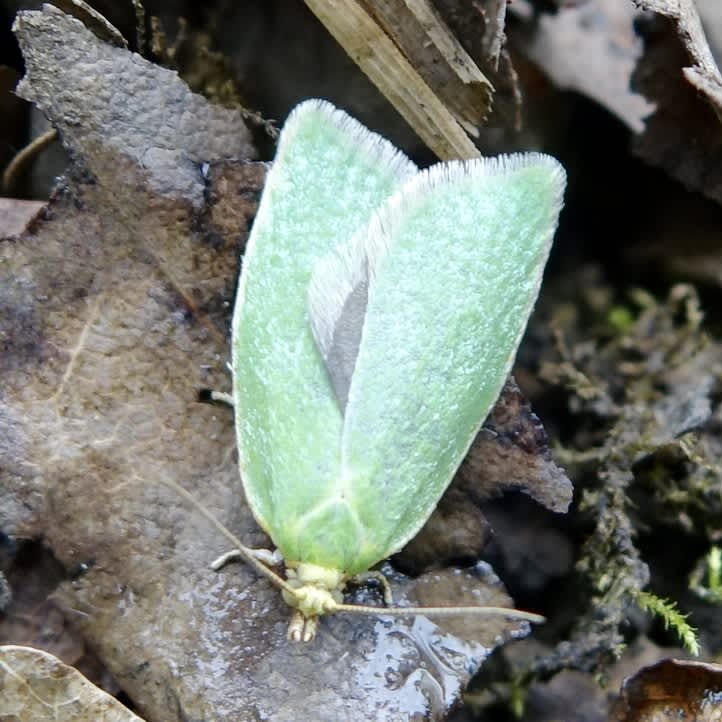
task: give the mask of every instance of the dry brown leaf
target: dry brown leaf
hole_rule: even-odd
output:
[[[539,419],[533,412],[529,403],[522,394],[514,379],[509,377],[498,401],[484,425],[459,471],[463,488],[477,500],[482,501],[498,495],[501,491],[513,489],[523,492],[551,511],[562,513],[567,511],[572,499],[572,486],[564,471],[555,464],[552,458],[547,435]]]
[[[98,722],[143,722],[141,718],[134,714],[114,698],[94,685],[76,670],[49,653],[29,647],[8,645],[0,647],[0,722],[87,722],[91,720]]]
[[[0,238],[7,238],[21,234],[31,222],[42,210],[45,204],[38,201],[31,201],[7,198],[0,198]]]
[[[722,76],[711,51],[703,28],[701,18],[693,0],[634,0],[642,10],[653,12],[668,18],[675,24],[677,33],[692,63],[690,66],[683,68],[683,73],[687,80],[705,96],[722,123]]]
[[[708,44],[696,6],[692,0],[634,0],[638,7],[662,16],[646,30],[645,52],[634,74],[633,84],[656,106],[656,111],[647,119],[644,133],[635,139],[634,151],[649,162],[660,166],[688,187],[722,203],[722,76]]]
[[[614,114],[637,134],[644,129],[644,117],[651,113],[654,106],[630,88],[630,79],[636,63],[642,52],[642,44],[634,30],[634,19],[638,13],[630,3],[617,0],[591,0],[575,6],[561,8],[556,14],[544,14],[539,17],[523,46],[526,53],[551,79],[557,87],[566,90],[574,90],[594,100]]]
[[[252,154],[240,113],[214,107],[189,92],[176,76],[122,49],[103,44],[77,21],[48,6],[19,16],[16,27],[28,69],[20,91],[47,112],[74,158],[73,171],[56,192],[42,220],[27,234],[0,247],[0,338],[8,351],[0,357],[4,382],[0,390],[0,528],[15,535],[42,537],[66,569],[85,564],[88,572],[62,585],[54,596],[127,693],[151,719],[201,718],[298,720],[441,718],[455,701],[472,673],[494,646],[527,630],[525,623],[464,623],[464,639],[424,619],[393,620],[339,616],[325,620],[313,646],[293,646],[285,638],[288,613],[277,591],[242,564],[214,574],[207,565],[225,546],[214,531],[159,481],[171,478],[195,492],[224,522],[252,546],[268,544],[243,501],[230,411],[197,401],[202,388],[227,388],[227,329],[241,249],[265,174],[264,165],[227,160]],[[397,599],[412,601],[418,585],[454,597],[451,582],[393,578]],[[497,604],[510,604],[494,580],[458,576],[480,602],[488,595]]]
[[[77,18],[100,39],[119,46],[127,48],[128,44],[121,32],[101,13],[83,0],[55,0],[54,5],[64,12]]]
[[[642,669],[623,683],[621,693],[610,714],[610,722],[716,722],[722,718],[722,665],[675,659],[668,659]]]

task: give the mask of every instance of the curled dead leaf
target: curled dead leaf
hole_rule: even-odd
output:
[[[623,683],[620,696],[613,706],[610,716],[611,722],[716,722],[722,716],[722,665],[710,663],[673,659],[667,659],[653,665],[643,668]]]
[[[396,557],[403,568],[416,571],[457,560],[479,558],[491,534],[491,528],[479,506],[509,490],[521,491],[549,510],[561,513],[566,512],[572,499],[573,487],[563,469],[554,463],[545,429],[510,375],[496,404],[477,436],[455,478],[434,512],[420,532]]]
[[[56,657],[44,651],[29,647],[7,645],[0,647],[0,719],[16,722],[86,722],[90,720],[102,720],[106,722],[143,722],[141,718],[134,714],[113,697],[94,685],[75,669],[65,664]]]
[[[645,131],[634,140],[634,152],[649,162],[660,166],[687,186],[722,203],[722,131],[722,76],[709,46],[696,5],[692,0],[635,0],[637,6],[660,16],[644,25],[645,51],[633,75],[633,85],[656,105],[656,110],[645,122]]]
[[[595,0],[559,9],[555,14],[543,14],[536,18],[523,45],[525,53],[543,69],[557,87],[578,92],[594,100],[618,117],[634,132],[639,133],[644,129],[644,117],[653,111],[654,106],[641,95],[630,89],[630,79],[636,63],[642,52],[642,43],[634,32],[635,8],[629,3],[612,0]]]

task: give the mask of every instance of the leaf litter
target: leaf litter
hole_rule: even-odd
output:
[[[0,274],[4,385],[0,410],[3,473],[0,527],[19,538],[41,538],[66,569],[82,564],[87,572],[55,591],[57,603],[144,714],[152,718],[268,716],[276,720],[304,718],[336,719],[352,710],[355,718],[440,717],[456,702],[470,676],[497,643],[526,634],[526,625],[504,621],[435,625],[426,620],[330,619],[311,650],[289,645],[285,638],[286,612],[274,589],[242,565],[217,575],[207,565],[223,547],[213,530],[159,482],[168,477],[190,489],[245,541],[259,547],[267,543],[244,504],[236,466],[232,422],[227,409],[197,402],[200,389],[226,387],[227,330],[240,254],[264,179],[264,165],[248,162],[255,154],[240,111],[213,106],[191,93],[177,76],[119,47],[104,44],[76,20],[47,5],[39,12],[22,13],[15,24],[28,69],[19,91],[50,117],[74,161],[42,214],[18,237],[4,241]],[[552,462],[543,430],[512,385],[481,435],[496,437],[497,455],[490,478],[477,469],[478,492],[468,469],[460,475],[466,495],[486,497],[510,485],[561,511],[572,497],[568,479]],[[499,605],[512,603],[483,565],[465,572],[440,570],[413,580],[394,572],[394,590],[400,602],[454,603],[465,594]],[[425,569],[442,555],[428,555],[415,567]],[[495,443],[484,438],[486,458],[493,460]]]
[[[629,601],[643,585],[650,566],[654,575],[654,561],[641,554],[639,537],[662,518],[670,532],[665,535],[673,543],[681,528],[687,539],[717,543],[719,538],[720,419],[718,359],[719,345],[713,342],[705,354],[693,354],[698,363],[678,363],[667,347],[667,339],[676,338],[685,354],[691,350],[680,334],[686,326],[684,319],[696,318],[698,340],[705,336],[699,330],[699,306],[695,312],[694,293],[678,292],[687,301],[680,303],[670,296],[665,303],[638,292],[629,302],[616,306],[598,302],[600,288],[590,287],[583,271],[573,274],[583,289],[574,314],[567,307],[559,309],[558,318],[565,333],[559,337],[560,356],[551,361],[559,367],[550,377],[565,385],[569,411],[577,426],[556,455],[564,460],[585,488],[585,517],[589,526],[583,531],[595,540],[607,540],[600,550],[586,549],[578,577],[587,587],[588,598],[574,607],[574,617],[578,622],[571,644],[560,645],[551,661],[542,651],[536,670],[541,676],[567,665],[603,672],[605,660],[613,659],[630,633],[641,627],[634,603]],[[719,137],[719,125],[710,101],[690,88],[681,69],[694,66],[694,52],[684,44],[688,41],[672,11],[689,7],[687,3],[656,3],[654,9],[670,17],[642,14],[634,30],[646,40],[634,85],[658,106],[657,114],[646,119],[648,132],[636,139],[647,142],[645,156],[691,187],[714,197],[716,185],[715,144]],[[688,194],[689,207],[680,206],[678,193],[670,182],[666,197],[657,197],[651,224],[646,218],[640,230],[653,236],[657,244],[649,257],[668,279],[688,278],[706,286],[699,287],[713,324],[717,321],[714,308],[706,304],[711,294],[719,290],[718,215],[709,214],[709,248],[706,256],[689,254],[704,251],[700,246],[699,211],[710,212],[699,197]],[[494,522],[497,533],[508,535],[496,514],[486,519],[487,506],[478,502],[478,488],[472,484],[471,493],[464,498],[456,488],[440,504],[440,531],[430,535],[432,551],[410,555],[409,569],[416,571],[437,565],[439,559],[474,559],[490,533],[489,519]],[[222,244],[232,237],[240,250],[243,244],[243,228],[254,213],[234,200],[239,183],[244,201],[255,197],[263,181],[260,177],[249,183],[241,180],[244,170],[236,161],[212,161],[209,177],[202,182],[204,193],[195,231],[210,243]],[[715,0],[700,0],[696,4],[713,55],[719,60],[720,9]],[[620,341],[639,313],[649,320],[651,308],[668,309],[661,315],[651,314],[658,322],[651,325],[660,335],[647,331],[644,345],[634,341],[626,351]],[[710,651],[718,648],[719,636],[714,630],[719,614],[712,604],[702,603],[693,613],[706,615],[708,624],[699,624]],[[224,518],[234,530],[248,528],[243,538],[252,540],[254,526],[242,509],[229,504],[215,507],[226,511]],[[29,521],[28,506],[16,495],[3,495],[2,516]],[[572,328],[567,321],[597,292],[591,328]],[[657,367],[639,367],[640,356],[657,360],[671,358],[680,376],[662,379]],[[197,533],[196,544],[207,531],[184,507],[176,507],[176,517]],[[16,466],[36,507],[43,496],[33,492],[34,467]],[[603,591],[610,575],[604,575],[606,558],[613,573],[622,568],[617,598]],[[30,359],[37,340],[31,333],[20,338],[18,348]],[[492,3],[475,3],[468,13],[478,13],[482,4],[486,17],[499,18]],[[639,248],[638,239],[621,234],[630,241],[624,255],[634,261]],[[590,627],[585,639],[584,619],[594,619],[594,605],[600,604],[600,625]],[[623,451],[620,456],[606,444],[605,435],[612,430]],[[522,65],[521,81],[528,103],[530,88],[528,70]],[[692,380],[697,372],[701,379],[713,378],[711,389],[705,382],[697,394]],[[89,180],[76,173],[66,183],[66,190]],[[218,373],[207,386],[223,389],[223,373]],[[463,23],[456,31],[469,52],[470,45],[462,30],[472,25]],[[213,322],[223,317],[222,302],[213,306]],[[596,66],[603,75],[611,57],[600,57]],[[629,399],[624,395],[630,371],[634,392]],[[684,575],[673,581],[676,596],[685,584]],[[48,221],[31,223],[30,238]],[[624,419],[640,425],[622,434]],[[215,361],[222,365],[225,351],[219,344]],[[64,220],[53,215],[59,208],[45,212],[52,223]],[[605,471],[617,477],[607,491]],[[653,184],[636,190],[655,193],[659,184]],[[673,385],[679,379],[687,391],[674,392]],[[578,9],[592,11],[596,0],[591,0]],[[678,236],[677,248],[671,249],[666,239]],[[84,613],[77,606],[67,605],[73,616]],[[430,682],[423,687],[425,695],[438,688]],[[443,12],[455,4],[438,0]],[[215,327],[223,333],[227,319],[221,319]],[[680,608],[689,609],[689,599],[680,598]],[[619,634],[619,619],[626,623],[625,635]],[[627,401],[637,408],[635,412],[622,409]],[[634,205],[639,220],[646,207]],[[666,405],[650,392],[669,397]],[[511,28],[512,41],[519,44],[519,35]],[[664,292],[657,278],[657,293],[663,299]],[[521,668],[528,670],[529,657],[527,653]],[[232,457],[232,441],[223,449]],[[645,405],[653,418],[642,418]],[[463,534],[443,534],[449,527]],[[518,96],[519,77],[512,75]],[[358,595],[373,594],[367,590],[356,590]],[[232,289],[223,302],[232,302]],[[606,623],[610,635],[600,633]],[[630,275],[627,270],[622,276],[625,284]],[[604,35],[605,25],[594,26]],[[152,464],[156,459],[142,459],[143,463]],[[508,440],[515,439],[512,425]],[[214,495],[212,486],[201,487]],[[661,581],[652,577],[652,588]],[[678,331],[671,335],[668,323]],[[548,423],[557,419],[544,415]],[[53,203],[63,196],[62,188]],[[658,138],[649,134],[657,128]],[[432,542],[441,541],[436,551]],[[209,537],[211,547],[218,541]],[[232,504],[241,504],[235,495]],[[76,152],[76,163],[83,158]],[[535,3],[536,12],[543,3]],[[412,679],[419,685],[419,675]],[[492,77],[488,68],[479,64]]]

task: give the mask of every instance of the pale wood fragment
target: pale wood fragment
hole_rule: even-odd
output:
[[[473,137],[479,137],[479,130],[491,110],[493,87],[439,15],[430,0],[365,0],[364,4],[426,82],[430,86],[466,131]]]
[[[399,48],[359,0],[305,0],[308,6],[351,57],[411,126],[427,146],[442,160],[475,158],[481,155],[467,134],[443,101],[421,76]]]

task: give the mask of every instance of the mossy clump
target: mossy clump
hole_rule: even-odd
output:
[[[586,606],[577,614],[570,639],[558,644],[552,653],[534,661],[529,670],[529,678],[546,678],[565,667],[597,672],[619,655],[624,646],[623,625],[636,605],[653,612],[678,631],[688,649],[696,648],[696,634],[673,604],[645,591],[651,571],[636,542],[641,530],[659,529],[712,542],[722,534],[722,449],[720,391],[722,387],[722,346],[705,335],[696,291],[688,285],[677,285],[663,302],[640,290],[630,293],[631,303],[620,316],[610,294],[602,295],[608,302],[568,312],[558,305],[552,319],[556,342],[554,352],[542,360],[541,377],[564,390],[573,425],[564,446],[554,456],[567,466],[581,491],[578,509],[590,524],[576,567],[587,590]]]

